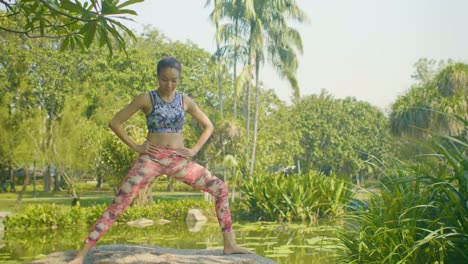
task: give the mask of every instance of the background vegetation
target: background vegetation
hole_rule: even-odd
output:
[[[0,1],[5,8],[0,19],[0,181],[2,191],[15,192],[18,182],[26,188],[32,176],[40,177],[45,192],[51,192],[51,186],[60,177],[61,181],[53,190],[66,189],[72,197],[79,196],[80,186],[84,181],[96,181],[98,190],[104,181],[115,191],[135,155],[106,128],[111,116],[138,94],[157,88],[155,63],[164,56],[176,56],[184,65],[178,90],[192,97],[208,115],[216,127],[214,135],[195,159],[230,184],[234,199],[239,199],[243,211],[257,218],[281,221],[305,220],[312,221],[319,216],[345,216],[345,231],[339,237],[344,262],[353,263],[461,263],[467,259],[467,173],[468,65],[462,62],[421,59],[415,63],[414,85],[393,103],[388,113],[354,98],[336,99],[325,91],[317,95],[301,96],[296,77],[297,57],[303,50],[300,35],[287,21],[304,22],[308,18],[293,1],[208,1],[216,33],[217,51],[212,55],[191,43],[174,42],[149,27],[137,36],[127,30],[113,15],[135,14],[125,7],[140,1],[94,1],[81,5],[74,1],[46,1]],[[9,229],[16,225],[48,226],[73,224],[67,215],[74,215],[78,219],[94,219],[96,209],[61,208],[36,206],[28,208],[7,222]],[[294,93],[293,103],[288,105],[271,90],[263,88],[259,73],[265,62],[273,64],[280,76],[288,80]],[[134,139],[143,143],[146,133],[143,115],[139,115],[124,126]],[[183,132],[188,147],[196,141],[201,128],[189,119]],[[353,195],[358,188],[376,190],[367,201],[352,200]],[[142,207],[135,206],[133,215],[143,215]],[[136,204],[153,203],[152,198],[137,200]],[[15,172],[22,168],[25,176],[16,179]],[[167,189],[175,188],[170,180]],[[123,52],[114,52],[116,46]]]

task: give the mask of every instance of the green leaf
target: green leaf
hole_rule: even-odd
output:
[[[62,0],[61,3],[61,8],[65,10],[67,10],[74,13],[82,13],[83,9],[81,6],[74,3],[69,0]]]
[[[137,16],[135,15],[137,15],[136,11],[129,9],[121,9],[116,13],[119,14],[129,14]]]
[[[70,41],[70,36],[66,36],[68,37],[65,37],[61,44],[60,49],[60,51],[64,51],[69,45]]]
[[[118,14],[119,9],[116,7],[113,1],[108,1],[104,0],[102,3],[102,5],[101,14],[105,15],[114,14]]]
[[[138,3],[144,2],[144,0],[129,0],[127,1],[126,1],[123,3],[117,6],[119,9],[124,7]]]
[[[108,20],[122,29],[131,37],[135,40],[137,40],[137,38],[135,34],[128,28],[124,25],[118,21],[111,19]]]
[[[96,34],[97,21],[92,21],[94,22],[88,22],[86,25],[87,27],[84,33],[84,46],[87,48],[89,48]]]

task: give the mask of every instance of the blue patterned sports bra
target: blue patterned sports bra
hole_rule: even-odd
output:
[[[152,110],[146,117],[147,126],[150,133],[180,133],[182,129],[185,122],[185,113],[183,101],[183,95],[179,93],[176,93],[173,101],[169,103],[166,102],[161,98],[156,90],[149,92],[152,103]]]

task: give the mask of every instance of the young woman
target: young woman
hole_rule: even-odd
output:
[[[174,57],[166,57],[159,61],[157,67],[159,89],[136,96],[131,103],[118,112],[110,121],[109,126],[116,135],[129,147],[140,154],[126,175],[117,194],[109,206],[95,224],[85,241],[84,247],[70,264],[83,263],[84,258],[89,250],[111,226],[114,222],[127,208],[137,193],[156,177],[166,175],[209,193],[215,197],[215,209],[224,239],[224,254],[252,253],[246,249],[239,247],[236,243],[232,227],[230,211],[228,200],[228,190],[226,184],[203,167],[190,160],[201,149],[213,132],[213,125],[207,116],[190,97],[176,92],[176,88],[181,71],[181,65]],[[142,111],[146,116],[148,130],[147,141],[140,145],[130,138],[123,128],[123,123],[139,111]],[[204,128],[196,144],[190,148],[184,146],[184,140],[181,133],[187,112]]]

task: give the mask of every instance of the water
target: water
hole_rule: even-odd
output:
[[[282,224],[263,222],[236,222],[234,226],[238,243],[254,251],[259,255],[272,259],[281,264],[293,264],[336,263],[335,253],[337,249],[335,240],[322,240],[324,235],[331,234],[336,229],[336,225],[328,225],[323,223],[317,226],[313,226],[301,224]],[[163,225],[156,224],[145,228],[136,228],[122,224],[113,226],[101,239],[97,245],[120,244],[153,245],[169,248],[186,249],[203,249],[222,248],[222,238],[217,222],[210,222],[197,226],[190,226],[184,222],[173,222]],[[0,263],[26,263],[57,251],[77,250],[82,247],[82,242],[87,234],[90,227],[82,226],[51,230],[43,229],[6,231],[3,241],[0,241]]]

